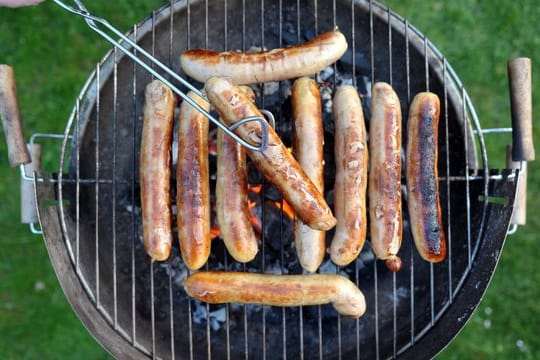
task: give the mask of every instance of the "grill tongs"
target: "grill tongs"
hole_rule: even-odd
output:
[[[152,67],[140,58],[145,58],[162,71],[202,98],[208,101],[205,95],[186,80],[162,63],[113,26],[106,20],[90,13],[81,1],[77,0],[73,0],[77,7],[70,6],[59,0],[54,0],[54,2],[66,10],[77,15],[84,17],[88,26],[150,73],[169,87],[177,94],[204,115],[218,127],[246,148],[257,151],[264,151],[268,143],[268,122],[274,124],[274,118],[271,112],[264,110],[259,111],[267,117],[269,122],[264,117],[254,116],[245,118],[228,127],[222,123],[199,105]],[[237,128],[243,124],[251,121],[259,121],[261,128],[261,143],[257,145],[252,144],[244,140],[233,132]],[[107,31],[117,36],[120,40],[114,39]]]

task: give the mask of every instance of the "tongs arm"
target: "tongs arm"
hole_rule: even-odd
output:
[[[154,76],[168,86],[185,101],[186,101],[205,116],[217,126],[242,145],[247,148],[256,151],[264,151],[268,144],[268,121],[263,117],[256,116],[243,119],[229,128],[209,113],[163,76],[142,60],[139,56],[143,56],[160,69],[205,100],[208,101],[205,95],[191,84],[154,57],[128,37],[119,31],[106,20],[100,17],[91,14],[80,0],[73,0],[77,7],[68,5],[62,1],[58,0],[54,0],[54,2],[69,12],[76,14],[85,18],[88,26]],[[233,132],[235,128],[249,121],[259,121],[262,135],[260,145],[256,146],[244,140]],[[121,40],[117,40],[110,36],[100,25],[118,37]],[[262,111],[262,113],[269,117],[269,121],[273,122],[273,118],[271,113],[267,111]]]

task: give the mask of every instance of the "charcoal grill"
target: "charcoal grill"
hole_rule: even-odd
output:
[[[407,114],[410,101],[417,92],[430,90],[441,98],[439,181],[448,245],[448,259],[436,265],[423,262],[414,248],[405,210],[401,272],[391,274],[382,263],[375,260],[368,243],[354,264],[341,269],[326,261],[319,271],[344,274],[356,282],[366,297],[367,313],[357,321],[341,317],[327,306],[282,309],[249,305],[206,305],[187,298],[181,284],[188,273],[180,259],[177,243],[168,261],[152,264],[142,245],[138,166],[144,87],[153,77],[116,48],[108,52],[92,73],[77,98],[63,134],[34,134],[30,142],[33,149],[43,136],[61,141],[57,173],[47,175],[39,171],[37,155],[31,165],[21,166],[23,184],[33,184],[38,213],[26,217],[34,233],[42,233],[54,268],[69,302],[90,332],[114,356],[120,358],[223,359],[238,358],[299,358],[342,359],[431,358],[447,345],[465,324],[479,302],[490,281],[508,232],[517,229],[511,222],[518,186],[528,158],[520,148],[520,134],[527,131],[514,126],[517,169],[490,170],[484,136],[499,132],[512,132],[512,128],[483,129],[462,83],[445,58],[424,35],[392,10],[374,1],[276,1],[249,2],[244,0],[195,1],[171,1],[134,27],[127,36],[180,75],[179,54],[187,48],[236,49],[273,48],[302,42],[337,25],[349,41],[349,50],[327,74],[317,75],[330,92],[341,83],[353,83],[363,96],[366,117],[369,122],[370,85],[376,81],[390,82],[401,100],[403,114]],[[254,170],[249,181],[263,184],[256,213],[261,223],[261,250],[254,262],[244,265],[233,262],[218,239],[213,241],[212,256],[206,268],[281,273],[301,273],[292,245],[290,219],[271,203],[281,200]],[[258,85],[258,105],[274,113],[278,133],[290,144],[290,111],[287,99],[290,81],[276,85]],[[327,152],[326,184],[332,184],[332,115],[325,112],[325,132]],[[327,186],[327,197],[331,200],[331,186]],[[183,85],[166,76],[176,87]]]

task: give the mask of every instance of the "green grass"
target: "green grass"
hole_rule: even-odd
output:
[[[540,89],[540,78],[536,76],[540,57],[540,8],[536,1],[486,1],[470,0],[444,1],[396,0],[387,2],[389,6],[406,18],[428,36],[448,59],[460,77],[470,95],[483,127],[510,127],[510,122],[506,62],[510,57],[527,56],[533,59],[533,119],[539,119]],[[540,230],[538,215],[540,211],[539,200],[540,183],[538,166],[536,162],[529,164],[528,185],[528,225],[519,229],[517,234],[508,237],[497,269],[491,284],[481,304],[465,328],[440,356],[441,359],[540,359],[540,341],[537,335],[540,330],[540,306],[538,302],[540,277],[536,269],[540,253],[537,243]],[[491,166],[498,167],[504,166],[505,147],[510,138],[497,136],[487,144]],[[537,143],[540,139],[540,128],[536,125],[533,136]]]
[[[92,338],[71,310],[58,284],[41,237],[30,234],[26,226],[19,225],[19,177],[17,169],[8,168],[5,141],[0,141],[0,195],[3,203],[0,213],[0,340],[0,359],[101,359],[109,356]],[[510,127],[506,69],[506,59],[519,55],[530,56],[534,61],[540,59],[540,8],[536,1],[474,0],[436,1],[414,0],[388,0],[387,4],[427,35],[447,57],[469,92],[483,127]],[[36,132],[62,132],[76,95],[90,72],[109,46],[86,27],[81,20],[62,11],[51,0],[38,7],[13,10],[0,7],[0,62],[15,66],[26,135]],[[540,232],[539,206],[540,176],[536,162],[529,165],[528,224],[508,239],[494,278],[480,306],[462,332],[440,355],[440,359],[540,359],[540,309],[539,296],[540,274],[537,269],[540,254],[537,236]],[[126,30],[164,2],[155,0],[89,1],[95,12],[103,15],[122,30]],[[494,167],[502,167],[507,137],[488,142],[490,159]],[[534,91],[535,119],[539,116],[540,92]],[[534,88],[540,89],[539,76],[533,76]],[[539,141],[540,127],[535,126],[535,141]]]

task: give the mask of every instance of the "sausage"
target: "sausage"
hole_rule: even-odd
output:
[[[248,204],[248,195],[247,172],[246,153],[244,147],[222,131],[217,132],[217,168],[216,191],[216,211],[222,239],[229,253],[237,262],[248,262],[254,259],[258,251],[258,243],[250,219]],[[254,101],[256,96],[249,87],[245,86],[240,88]]]
[[[178,120],[178,158],[176,179],[177,183],[177,223],[179,240],[182,257],[186,266],[192,270],[198,269],[204,265],[209,257],[211,244],[210,229],[210,202],[208,148],[208,135],[209,123],[207,118],[187,102],[183,101],[181,105]],[[203,108],[208,111],[210,107],[207,101],[190,91],[187,95]]]
[[[268,127],[268,146],[262,151],[246,149],[247,154],[253,163],[278,190],[293,209],[298,217],[311,228],[319,230],[329,230],[335,225],[336,220],[324,198],[302,169],[298,163],[284,145],[272,127]],[[262,116],[254,103],[236,86],[228,78],[210,78],[205,85],[206,93],[211,103],[225,123],[230,126],[240,120],[252,116]],[[261,124],[257,121],[252,121],[239,126],[234,132],[243,139],[255,145],[261,144],[262,131]]]
[[[205,272],[196,273],[189,276],[184,283],[184,289],[189,296],[198,300],[212,304],[229,303],[258,304],[285,307],[316,305],[331,303],[340,314],[348,317],[357,318],[364,314],[366,307],[364,295],[354,283],[342,275],[328,274],[284,275],[261,274],[242,272]]]
[[[173,239],[170,186],[170,179],[171,171],[170,156],[173,133],[175,98],[171,90],[160,81],[154,80],[146,86],[140,156],[140,189],[142,216],[143,242],[146,251],[153,261],[164,261],[169,257]]]
[[[181,67],[186,74],[196,80],[204,82],[213,77],[230,77],[237,84],[251,84],[285,80],[314,74],[337,61],[345,52],[348,46],[345,36],[337,28],[332,31],[324,33],[303,44],[285,48],[279,48],[266,51],[254,52],[241,52],[235,51],[219,52],[200,49],[191,49],[182,53],[180,59]]]
[[[430,262],[436,263],[444,260],[446,253],[446,241],[442,223],[442,214],[439,196],[438,177],[438,127],[440,108],[440,103],[437,95],[429,92],[424,92],[416,95],[410,106],[407,128],[406,167],[407,199],[411,230],[416,247],[422,258]]]
[[[401,159],[402,117],[399,99],[390,85],[386,83],[381,82],[374,84],[372,90],[371,115],[370,121],[369,134],[370,167],[368,189],[369,204],[370,236],[372,248],[377,258],[385,261],[386,266],[392,271],[399,271],[401,267],[401,260],[397,255],[400,249],[402,240],[401,175]]]
[[[323,152],[324,136],[324,130],[322,120],[322,114],[321,101],[319,89],[315,81],[305,76],[296,80],[292,86],[291,100],[292,106],[292,124],[293,154],[310,179],[321,194],[324,194],[324,156]],[[315,230],[306,225],[299,219],[295,218],[293,224],[295,246],[300,265],[309,272],[315,272],[323,261],[326,249],[325,241],[326,235],[325,231]]]
[[[337,221],[336,230],[329,249],[331,259],[336,265],[344,266],[354,261],[361,251],[365,242],[367,229],[366,204],[367,173],[368,167],[368,150],[365,125],[362,107],[357,91],[353,86],[345,85],[337,88],[333,101],[335,143],[334,147],[336,168],[335,173],[334,196],[334,210]]]

